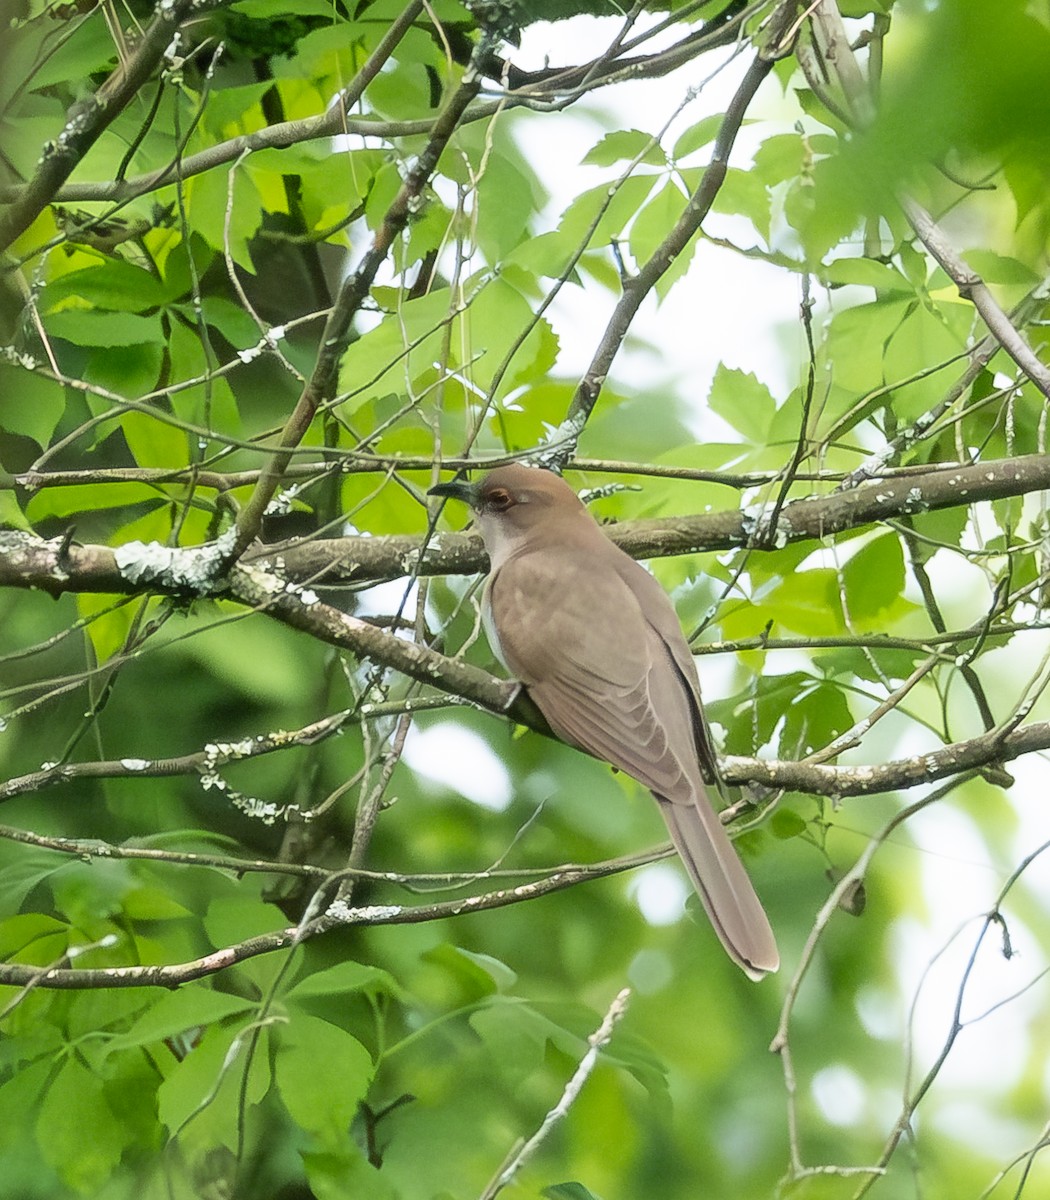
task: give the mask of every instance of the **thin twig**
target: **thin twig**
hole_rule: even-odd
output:
[[[610,1005],[598,1029],[588,1038],[589,1048],[567,1084],[559,1101],[546,1115],[534,1134],[516,1149],[482,1193],[479,1200],[494,1200],[534,1155],[556,1125],[565,1118],[597,1063],[600,1052],[610,1041],[616,1026],[625,1014],[631,995],[630,988],[625,988],[619,992]]]

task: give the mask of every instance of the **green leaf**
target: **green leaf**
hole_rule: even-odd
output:
[[[923,305],[918,305],[905,319],[889,339],[884,355],[884,369],[887,383],[894,384],[916,375],[923,376],[906,385],[894,388],[893,405],[895,414],[902,420],[915,419],[941,399],[945,390],[961,371],[963,365],[959,359],[964,345],[942,319]],[[932,370],[939,364],[944,364],[942,371]]]
[[[807,824],[799,815],[790,809],[779,808],[774,812],[770,822],[770,829],[774,837],[780,840],[788,840],[798,837],[806,831]]]
[[[666,164],[666,156],[658,140],[651,135],[636,129],[628,129],[609,132],[590,150],[582,158],[581,163],[587,165],[610,166],[618,162],[637,160],[651,165],[662,166]]]
[[[257,345],[263,337],[259,326],[253,317],[241,306],[222,296],[209,295],[202,302],[203,315],[207,324],[219,331],[233,348],[246,351]],[[192,325],[194,319],[192,305],[179,305],[178,309]]]
[[[68,924],[46,914],[29,912],[13,915],[0,924],[0,958],[39,964],[53,962],[66,948],[69,931]],[[59,864],[53,860],[48,869],[35,868],[31,862],[23,861],[13,867],[5,868],[3,899],[9,900],[16,896],[15,906],[20,903],[21,897],[41,880],[51,876]]]
[[[512,1082],[518,1083],[543,1065],[547,1046],[553,1034],[552,1022],[528,1004],[492,1003],[480,1008],[469,1016],[469,1023],[484,1043],[490,1060],[501,1064],[501,1068]]]
[[[31,76],[26,82],[36,91],[54,86],[68,87],[72,81],[84,81],[93,73],[106,69],[116,57],[116,46],[104,23],[87,21],[82,28],[77,28],[77,37],[64,37],[57,41],[41,61],[35,64]]]
[[[190,910],[176,900],[163,888],[145,885],[128,892],[124,898],[123,906],[125,915],[130,919],[136,921],[153,921],[182,919],[190,915]]]
[[[455,978],[471,998],[477,998],[508,990],[515,983],[517,976],[513,970],[498,960],[487,955],[475,953],[449,943],[444,943],[429,950],[422,956],[426,961],[439,965]]]
[[[544,1188],[540,1194],[548,1200],[602,1200],[597,1194],[592,1192],[579,1182],[571,1181]]]
[[[806,147],[802,137],[797,133],[776,134],[765,139],[753,154],[753,169],[769,188],[802,174],[806,158]]]
[[[247,243],[257,232],[261,225],[263,202],[251,174],[232,167],[204,172],[189,179],[186,184],[189,214],[195,232],[218,252],[228,243],[229,250],[236,263],[249,273],[255,271]],[[227,219],[227,213],[232,193],[233,203]]]
[[[708,407],[755,444],[763,445],[776,409],[775,402],[767,387],[752,374],[720,364],[716,370],[708,396]]]
[[[698,122],[686,129],[675,142],[671,157],[676,161],[686,157],[714,141],[722,124],[724,119],[722,114],[713,114],[703,118]]]
[[[47,446],[65,410],[65,391],[62,385],[44,378],[30,370],[0,361],[0,396],[5,397],[0,407],[0,429],[31,438],[42,448]]]
[[[172,424],[158,420],[149,414],[137,411],[128,411],[122,417],[120,423],[126,441],[138,466],[169,468],[184,461],[187,456],[187,435]]]
[[[802,634],[818,636],[844,632],[838,588],[838,573],[830,568],[811,568],[787,577],[770,593],[763,598],[765,605],[775,612],[779,623]]]
[[[95,512],[112,508],[120,508],[148,501],[157,502],[157,492],[151,487],[136,483],[108,482],[104,484],[84,484],[41,489],[30,498],[27,507],[27,516],[34,523],[47,518],[62,518],[85,512]]]
[[[605,246],[613,239],[620,238],[660,179],[656,174],[644,175],[634,174],[620,184],[610,198],[608,185],[586,190],[572,202],[562,215],[559,231],[571,245],[576,245],[596,222],[588,245]]]
[[[288,0],[237,0],[230,8],[255,20],[268,21],[277,18],[286,18],[293,9],[297,16],[313,16],[331,18],[332,10],[329,0],[293,0],[293,4]]]
[[[860,203],[850,180],[845,179],[839,156],[817,160],[808,173],[790,182],[784,199],[784,215],[790,225],[798,232],[804,247],[807,261],[816,267],[831,249],[847,239],[860,225],[862,218]]]
[[[72,1189],[82,1193],[97,1192],[110,1177],[120,1160],[124,1145],[124,1130],[107,1103],[102,1081],[75,1058],[67,1060],[44,1095],[36,1125],[36,1134],[43,1157]]]
[[[213,1025],[234,1014],[254,1008],[254,1003],[244,998],[219,991],[200,983],[182,985],[177,991],[162,993],[131,1027],[127,1032],[116,1037],[111,1044],[111,1049],[118,1050],[159,1042],[198,1028]]]
[[[731,167],[726,170],[725,180],[712,205],[713,211],[725,214],[741,215],[747,217],[764,240],[768,243],[770,234],[771,208],[769,192],[760,177],[753,172]]]
[[[260,105],[262,98],[274,86],[270,80],[217,89],[214,94],[209,96],[203,117],[206,127],[221,137],[231,124],[237,133],[243,133],[260,127],[265,121]]]
[[[963,258],[982,278],[986,283],[1019,285],[1027,287],[1039,281],[1040,276],[1027,265],[1015,258],[1009,257],[987,249],[970,249],[963,252]]]
[[[534,178],[507,154],[492,151],[488,154],[484,173],[478,184],[478,208],[475,228],[478,242],[490,261],[498,262],[518,246],[535,210],[542,202],[543,197],[537,197],[534,192],[539,190]],[[452,214],[432,204],[429,209],[439,216],[435,233],[442,241],[448,234]]]
[[[33,1140],[32,1125],[38,1110],[39,1100],[46,1088],[53,1071],[53,1062],[45,1057],[37,1062],[20,1065],[0,1088],[0,1153],[4,1154],[5,1166],[12,1161],[17,1150]]]
[[[854,306],[837,313],[832,318],[826,342],[826,351],[836,385],[862,393],[880,386],[883,382],[883,349],[893,332],[897,329],[908,312],[909,304],[901,299]]]
[[[795,697],[786,710],[778,746],[779,751],[784,757],[795,758],[825,746],[852,726],[854,721],[841,688],[831,681],[819,681],[813,686],[808,686]]]
[[[869,541],[845,563],[842,573],[851,620],[860,628],[881,628],[879,617],[902,595],[905,577],[904,557],[899,538],[894,534],[887,534]]]
[[[311,972],[294,985],[288,993],[290,1000],[300,1000],[306,998],[333,995],[346,995],[356,992],[362,992],[373,997],[383,995],[401,998],[403,992],[392,975],[381,969],[350,960],[346,960],[324,970]]]
[[[204,921],[206,930],[215,947],[225,947],[247,938],[286,928],[287,920],[282,912],[274,905],[266,904],[246,893],[232,898],[217,899],[209,905]],[[238,964],[237,971],[253,980],[257,986],[264,987],[269,985],[281,968],[281,957],[274,955],[255,956]],[[268,662],[263,669],[263,673],[273,676],[273,664]],[[203,638],[196,638],[198,649],[203,649]],[[223,631],[226,636],[238,627],[232,626]],[[236,653],[235,647],[231,645],[231,652]]]
[[[141,343],[109,347],[99,347],[90,352],[83,373],[84,381],[114,393],[121,398],[135,399],[153,390],[158,383],[164,359],[164,347],[157,343]],[[104,397],[94,402],[99,411],[109,409],[112,403]]]
[[[822,274],[830,284],[853,284],[871,287],[880,291],[912,293],[913,289],[912,284],[898,271],[887,264],[864,258],[836,258],[822,269]]]
[[[78,302],[72,307],[82,313],[86,304],[102,309],[120,310],[135,313],[159,306],[165,301],[165,293],[161,282],[149,271],[121,259],[108,259],[101,263],[65,274],[47,284],[41,295],[40,304],[42,313],[49,316],[55,314],[72,300]]]
[[[78,615],[90,621],[87,630],[94,653],[99,663],[104,663],[125,644],[135,610],[130,603],[119,604],[114,608],[114,597],[89,593],[77,594],[76,600]]]
[[[162,341],[161,325],[157,316],[143,316],[128,312],[115,312],[66,308],[51,314],[46,319],[46,327],[51,336],[63,338],[76,345],[103,347],[110,347]]]
[[[300,1152],[312,1195],[318,1200],[347,1200],[353,1196],[369,1200],[401,1200],[403,1194],[386,1178],[384,1173],[371,1165],[355,1145],[323,1150],[301,1150]]]
[[[670,179],[642,208],[631,226],[630,237],[630,250],[636,261],[640,263],[647,262],[684,210],[687,200],[676,183]]]
[[[19,505],[16,497],[12,491],[0,487],[0,529],[15,529],[30,533],[34,532],[32,527]]]
[[[221,1144],[231,1148],[237,1146],[238,1128],[237,1117],[238,1095],[243,1077],[250,1040],[247,1030],[212,1024],[206,1029],[202,1038],[175,1066],[159,1086],[157,1092],[158,1117],[171,1133],[188,1126],[189,1131],[210,1146]],[[270,1082],[268,1062],[268,1030],[264,1032],[251,1062],[248,1093],[250,1103],[257,1103],[265,1094]]]
[[[274,1067],[275,1081],[283,1103],[294,1121],[302,1128],[318,1136],[327,1145],[344,1145],[360,1102],[366,1094],[374,1071],[371,1057],[363,1045],[344,1030],[324,1020],[298,1012],[290,1024],[281,1029]]]

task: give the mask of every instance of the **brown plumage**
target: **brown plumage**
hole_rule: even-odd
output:
[[[653,792],[683,863],[728,954],[755,980],[780,964],[772,930],[742,864],[711,805],[704,783],[717,783],[716,760],[702,709],[694,661],[668,596],[651,575],[607,538],[570,487],[560,478],[544,470],[516,465],[495,469],[475,485],[459,482],[438,485],[431,493],[463,499],[473,508],[492,563],[484,603],[489,639],[509,670],[519,678],[557,736],[626,772]]]

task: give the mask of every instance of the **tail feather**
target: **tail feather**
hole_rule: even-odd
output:
[[[716,932],[728,954],[752,980],[757,980],[779,968],[779,955],[768,919],[739,857],[705,795],[700,794],[693,803],[672,802],[659,796],[661,811],[674,843]]]

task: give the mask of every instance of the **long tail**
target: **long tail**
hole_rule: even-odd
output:
[[[770,924],[740,859],[705,794],[701,793],[693,797],[693,803],[674,802],[657,797],[670,834],[715,930],[728,954],[750,978],[756,981],[779,968],[779,954]]]

